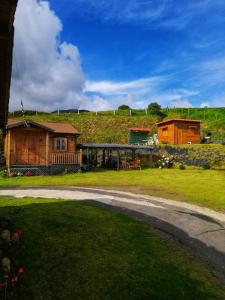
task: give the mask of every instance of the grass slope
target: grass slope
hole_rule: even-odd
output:
[[[147,170],[135,171],[122,171],[118,172],[114,171],[96,172],[91,172],[60,176],[49,176],[27,177],[20,177],[4,179],[1,179],[0,183],[0,187],[8,187],[19,186],[23,187],[36,186],[94,186],[115,188],[158,196],[200,205],[216,210],[225,210],[225,171],[203,170],[154,169],[145,169]]]
[[[57,115],[57,114],[40,113],[37,115],[27,116],[28,119],[32,119],[38,121],[71,122],[82,134],[79,141],[84,142],[109,143],[127,143],[128,129],[130,127],[144,127],[153,128],[151,133],[156,132],[156,122],[160,120],[152,115],[146,115],[144,110],[132,110],[132,116],[129,111],[117,111],[115,116],[113,111],[99,112],[97,116],[95,113],[83,113],[79,115],[74,113]],[[220,139],[225,137],[225,108],[193,108],[191,109],[164,109],[164,112],[170,117],[175,117],[197,119],[202,120],[202,129],[205,130],[213,131],[215,139]],[[9,117],[14,117],[11,113]]]
[[[10,300],[54,300],[64,299],[71,300],[75,299],[92,300],[128,299],[181,300],[220,300],[225,299],[225,291],[209,273],[201,263],[197,263],[195,259],[180,249],[175,249],[164,241],[160,241],[145,225],[129,217],[104,208],[76,202],[44,199],[21,199],[1,198],[0,205],[0,218],[6,215],[12,217],[19,228],[23,229],[23,242],[25,249],[23,260],[25,271],[20,292],[10,296]]]

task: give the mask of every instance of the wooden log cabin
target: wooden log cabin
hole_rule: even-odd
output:
[[[200,121],[198,120],[179,119],[173,118],[174,119],[170,119],[157,123],[158,131],[158,138],[159,144],[199,144],[200,142]]]
[[[77,151],[77,139],[79,136],[79,132],[70,124],[27,121],[9,120],[6,129],[4,138],[5,150],[5,159],[7,166],[18,171],[29,170],[33,170],[35,174],[43,173],[54,174],[62,172],[65,168],[74,171],[82,165],[82,153]]]

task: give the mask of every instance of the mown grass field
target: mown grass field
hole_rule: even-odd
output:
[[[146,169],[139,171],[105,171],[81,173],[57,176],[46,176],[28,177],[4,178],[0,179],[0,187],[21,187],[44,186],[90,186],[112,188],[119,189],[156,196],[162,197],[199,205],[216,210],[225,211],[225,171],[192,169],[188,170],[170,169]]]
[[[161,119],[148,113],[146,116],[146,110],[132,110],[132,114],[130,117],[130,111],[117,110],[114,116],[114,111],[102,111],[97,114],[93,112],[77,114],[78,113],[54,114],[40,113],[29,116],[28,114],[26,118],[38,121],[68,122],[78,129],[81,134],[80,138],[80,142],[111,143],[127,143],[128,139],[128,127],[144,127],[151,128],[151,135],[156,131],[156,123]],[[189,108],[191,109],[180,108],[176,109],[163,109],[163,112],[167,114],[167,117],[173,117],[198,119],[202,121],[202,131],[208,130],[213,132],[213,139],[225,139],[225,108]],[[13,117],[12,113],[9,117]]]
[[[9,216],[13,219],[17,227],[23,230],[22,241],[24,248],[22,260],[25,270],[20,289],[9,294],[7,299],[16,300],[57,300],[61,299],[72,300],[76,299],[89,300],[112,300],[117,299],[142,300],[146,299],[163,300],[225,300],[225,290],[209,272],[204,265],[185,251],[168,242],[161,240],[145,225],[127,216],[102,207],[71,201],[44,199],[26,199],[0,198],[0,217]]]

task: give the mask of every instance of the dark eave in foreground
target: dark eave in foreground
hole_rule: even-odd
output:
[[[14,40],[14,29],[13,25],[16,8],[18,0],[1,0],[0,3],[0,128],[6,124],[8,115],[9,95],[11,78],[12,68],[13,38]]]

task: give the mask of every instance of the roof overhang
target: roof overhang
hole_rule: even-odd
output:
[[[14,37],[14,29],[13,25],[16,8],[18,0],[1,0],[0,3],[0,127],[3,128],[7,122],[8,114],[9,97],[11,80],[12,66],[13,41]]]
[[[51,129],[36,122],[29,120],[28,121],[24,122],[26,121],[20,121],[10,124],[9,124],[5,126],[6,130],[11,129],[25,127],[32,125],[32,126],[41,128],[45,130],[50,132],[54,132],[55,131]]]
[[[40,128],[51,133],[53,133],[57,135],[64,134],[76,136],[79,136],[80,134],[81,133],[77,132],[72,133],[65,130],[65,132],[61,130],[59,133],[56,129],[50,127],[50,126],[40,123],[42,122],[37,122],[30,120],[25,120],[27,121],[22,120],[20,121],[14,121],[8,122],[10,123],[6,125],[5,128],[6,131],[10,129],[23,128],[29,127],[31,126],[35,127]]]
[[[163,125],[165,124],[178,122],[185,123],[201,123],[201,120],[184,119],[173,118],[172,119],[168,119],[157,123],[157,125]]]
[[[148,133],[152,130],[149,128],[130,128],[127,130],[135,132],[143,132]]]

